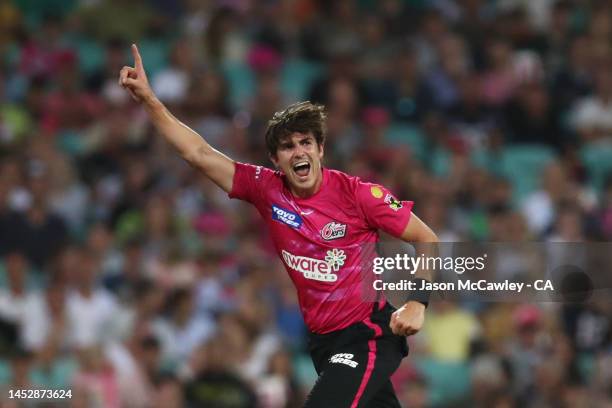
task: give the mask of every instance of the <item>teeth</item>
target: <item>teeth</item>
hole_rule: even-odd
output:
[[[306,161],[301,161],[303,162],[299,162],[293,165],[293,168],[296,169],[301,166],[305,165],[307,166],[310,164]]]

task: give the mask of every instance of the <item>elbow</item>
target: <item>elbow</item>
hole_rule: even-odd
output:
[[[427,243],[436,243],[440,242],[438,237],[432,229],[427,228],[427,231],[423,233],[419,240],[420,242]]]
[[[207,150],[206,146],[200,146],[196,148],[182,154],[183,159],[191,166],[198,169],[204,169],[205,165],[207,161],[206,157],[207,157],[209,153]]]

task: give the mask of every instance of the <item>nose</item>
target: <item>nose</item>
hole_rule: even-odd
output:
[[[305,155],[306,148],[303,146],[299,144],[298,143],[294,151],[294,157],[304,157]]]

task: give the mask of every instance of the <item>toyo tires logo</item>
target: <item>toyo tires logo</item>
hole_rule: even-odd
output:
[[[288,267],[303,274],[305,278],[325,282],[333,282],[337,281],[337,275],[331,272],[336,272],[344,265],[346,258],[344,251],[335,248],[328,251],[324,260],[317,259],[303,256],[298,256],[284,250],[281,251],[282,257]]]
[[[293,212],[273,204],[272,207],[272,219],[290,226],[293,228],[298,229],[301,227],[303,221],[300,216]]]

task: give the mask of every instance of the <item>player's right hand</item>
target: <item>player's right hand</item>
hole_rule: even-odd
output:
[[[121,69],[118,82],[120,86],[127,90],[128,92],[134,100],[140,103],[151,100],[154,95],[148,81],[138,49],[136,45],[132,44],[131,48],[134,60],[134,67],[125,66]]]

